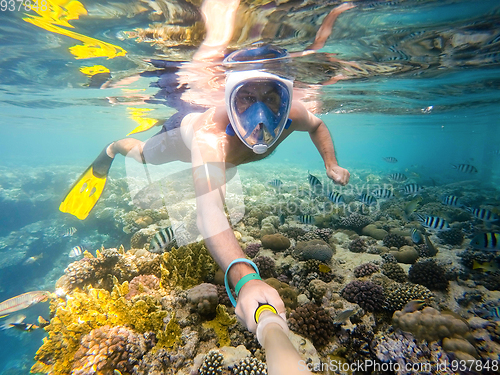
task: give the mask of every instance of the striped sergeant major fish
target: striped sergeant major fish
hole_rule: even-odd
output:
[[[168,227],[160,229],[153,237],[150,243],[149,252],[160,253],[164,251],[173,243],[175,235],[174,236],[174,231],[170,225]]]
[[[80,257],[78,256],[82,255],[85,250],[80,246],[74,246],[70,251],[68,255],[71,258]]]
[[[270,181],[269,180],[268,184],[273,187],[278,188],[280,188],[283,184],[284,183],[280,180],[278,179],[274,179]]]
[[[377,204],[377,199],[373,196],[366,193],[362,193],[359,197],[359,200],[364,204],[368,206],[372,206]]]
[[[44,302],[47,301],[51,294],[50,292],[46,291],[32,291],[14,297],[0,303],[0,317],[6,316],[12,313],[29,307],[40,302]]]
[[[312,188],[316,190],[317,189],[322,187],[322,185],[319,179],[315,176],[309,173],[309,170],[308,173],[308,181]]]
[[[71,228],[66,229],[62,236],[63,237],[70,237],[74,235],[77,231],[78,230],[74,227],[69,227]]]
[[[397,182],[402,182],[407,180],[407,176],[405,174],[401,173],[397,172],[399,173],[393,173],[388,175],[389,178]]]
[[[395,157],[389,156],[391,157],[385,157],[382,159],[388,163],[397,163],[398,161]]]
[[[469,174],[473,174],[478,173],[478,172],[477,168],[472,165],[468,164],[460,164],[456,165],[452,165],[452,169],[453,168],[463,173]]]
[[[465,210],[472,214],[474,217],[480,220],[491,223],[500,220],[500,216],[489,210],[484,208],[474,208],[466,207]]]
[[[487,232],[478,234],[472,239],[470,244],[474,249],[488,251],[500,251],[500,233],[494,232]]]
[[[315,220],[314,216],[305,214],[307,215],[299,215],[298,218],[297,218],[300,223],[305,224],[314,224]]]
[[[392,189],[383,188],[379,188],[371,192],[371,196],[372,195],[377,198],[386,199],[394,197],[394,193]]]
[[[345,203],[344,197],[340,193],[333,191],[331,191],[328,195],[328,199],[335,204],[341,204]]]
[[[442,197],[441,202],[445,205],[446,205],[454,207],[463,207],[463,205],[460,201],[459,198],[453,195],[450,195]]]
[[[444,231],[450,229],[449,223],[444,219],[440,217],[436,216],[426,215],[425,216],[417,213],[418,220],[420,221],[423,226],[429,229],[439,231]]]
[[[406,184],[401,190],[406,194],[413,194],[417,193],[424,188],[418,184],[414,183],[409,183],[411,184]]]

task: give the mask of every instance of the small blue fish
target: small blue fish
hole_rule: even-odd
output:
[[[373,196],[366,193],[362,193],[359,197],[359,200],[364,204],[368,206],[372,206],[377,204],[377,199]]]
[[[417,213],[417,216],[419,220],[422,224],[423,226],[429,229],[439,231],[444,231],[450,229],[449,223],[444,219],[437,216],[423,215]]]
[[[274,179],[270,181],[269,180],[268,184],[273,187],[278,188],[280,188],[283,184],[284,183],[280,180],[278,179]]]
[[[457,197],[453,195],[447,195],[449,196],[444,196],[441,201],[443,204],[454,207],[461,207],[463,206],[458,197]]]
[[[421,189],[422,191],[423,187],[415,183],[411,183],[406,185],[402,188],[402,191],[406,194],[413,194],[418,193]]]
[[[386,199],[394,197],[394,193],[392,189],[382,188],[378,188],[380,189],[375,190],[371,193],[374,197],[384,199]]]
[[[487,209],[481,208],[474,208],[466,207],[465,210],[469,212],[475,217],[480,220],[491,223],[500,220],[500,216]]]
[[[317,177],[313,175],[308,172],[308,181],[312,188],[316,190],[317,189],[322,187],[322,185],[320,181]]]
[[[299,215],[298,217],[298,221],[303,224],[313,224],[315,220],[313,216],[311,215]]]
[[[415,229],[417,228],[412,228],[411,231],[411,237],[412,241],[416,244],[420,244],[423,243],[423,239],[422,235],[419,230]]]
[[[452,165],[452,168],[456,169],[461,172],[464,173],[469,174],[473,174],[478,173],[478,172],[477,168],[472,165],[468,164],[459,164],[457,165]]]
[[[500,251],[500,233],[492,232],[488,232],[486,233],[482,233],[478,234],[472,239],[470,244],[474,249],[488,251]]]
[[[401,173],[393,173],[388,176],[389,178],[397,182],[402,182],[407,180],[407,176],[405,174]]]
[[[66,230],[62,236],[63,237],[69,237],[74,235],[77,231],[78,230],[74,227],[71,227],[67,229]]]
[[[389,156],[391,157],[385,157],[382,159],[388,163],[397,163],[398,161],[395,157]]]
[[[333,191],[328,194],[328,199],[333,202],[333,203],[338,205],[341,204],[345,203],[344,197],[340,193]]]

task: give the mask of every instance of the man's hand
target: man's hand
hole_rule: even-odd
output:
[[[349,171],[337,165],[327,169],[326,172],[327,176],[331,179],[336,183],[341,185],[345,185],[349,182],[350,176],[350,175]]]
[[[266,303],[275,307],[279,315],[286,321],[286,315],[284,303],[276,290],[261,280],[251,280],[242,287],[239,294],[237,304],[235,311],[238,318],[247,328],[250,332],[255,333],[256,331],[257,325],[254,318],[254,314],[260,303]]]

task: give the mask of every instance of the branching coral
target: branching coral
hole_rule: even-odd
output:
[[[163,319],[167,316],[168,312],[161,309],[161,305],[153,298],[147,295],[131,304],[124,296],[129,292],[128,281],[120,285],[114,277],[114,287],[111,293],[103,289],[86,288],[82,291],[76,290],[64,300],[60,299],[51,301],[51,312],[53,316],[49,324],[45,329],[49,334],[35,356],[37,363],[32,367],[32,372],[53,373],[70,373],[73,365],[73,358],[80,344],[81,337],[100,327],[107,325],[112,326],[127,326],[139,333],[151,331],[156,333],[159,341],[165,336]]]
[[[199,242],[173,249],[169,252],[163,254],[162,258],[163,262],[161,266],[161,279],[162,285],[168,285],[173,288],[178,286],[182,289],[187,289],[195,286],[203,282],[212,277],[215,273],[217,268],[216,264],[208,252],[203,242]]]

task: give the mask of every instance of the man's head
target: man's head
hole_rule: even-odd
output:
[[[277,140],[281,134],[287,122],[291,106],[293,86],[292,81],[265,71],[265,62],[272,51],[268,46],[263,52],[264,56],[258,60],[258,48],[254,47],[246,50],[235,52],[227,57],[225,61],[234,62],[232,55],[237,54],[238,63],[254,64],[258,62],[258,67],[264,70],[257,69],[230,71],[227,75],[225,94],[227,111],[233,129],[244,144],[258,154],[266,152]],[[280,59],[283,50],[277,50],[280,54]],[[244,60],[245,55],[249,56],[248,60]],[[274,61],[271,54],[271,61]]]

